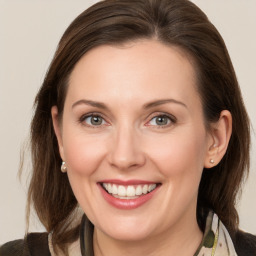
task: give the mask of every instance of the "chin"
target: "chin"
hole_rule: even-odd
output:
[[[107,225],[103,225],[97,229],[101,231],[101,232],[115,240],[128,241],[132,242],[144,240],[153,235],[155,229],[152,224],[152,223],[147,222],[149,221],[144,222],[137,220],[133,220],[132,222],[129,218],[129,220],[125,220],[115,221],[113,225],[110,221]],[[150,226],[147,224],[151,224]]]
[[[148,238],[149,238],[150,232],[147,232],[143,231],[136,229],[138,230],[114,230],[107,232],[109,233],[104,233],[113,239],[121,241],[130,242],[136,242],[140,241],[145,240]]]

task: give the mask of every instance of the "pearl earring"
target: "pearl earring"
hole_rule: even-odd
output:
[[[66,163],[63,161],[61,167],[61,171],[64,173],[68,172],[67,171]]]
[[[214,164],[214,160],[212,159],[211,158],[209,162],[212,164]]]

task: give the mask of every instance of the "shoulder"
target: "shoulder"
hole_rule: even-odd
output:
[[[239,230],[239,231],[236,232],[234,239],[234,243],[235,249],[238,255],[239,256],[256,256],[256,236]]]
[[[41,256],[51,256],[49,249],[48,242],[48,234],[46,233],[30,233],[23,239],[17,240],[9,242],[5,244],[0,247],[0,256],[34,256],[32,255]]]
[[[24,240],[20,239],[21,240],[17,240],[9,242],[8,242],[0,247],[0,256],[12,256],[10,255],[16,256],[25,255],[27,254],[23,254],[24,248]],[[28,253],[27,255],[29,255]]]

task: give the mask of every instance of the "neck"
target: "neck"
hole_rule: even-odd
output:
[[[146,238],[142,240],[136,241],[124,241],[112,238],[108,236],[98,229],[96,227],[94,230],[94,235],[93,239],[94,247],[94,255],[97,256],[120,256],[118,255],[127,256],[131,255],[136,256],[148,255],[146,256],[166,256],[175,255],[184,256],[193,255],[196,251],[200,244],[202,240],[203,235],[197,224],[196,217],[195,215],[193,219],[187,218],[183,218],[173,227],[168,230]]]

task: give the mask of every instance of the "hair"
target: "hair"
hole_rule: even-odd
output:
[[[53,245],[67,252],[67,244],[78,238],[79,234],[79,224],[73,223],[77,215],[78,203],[73,193],[67,176],[60,173],[61,159],[51,117],[51,108],[56,105],[61,119],[70,75],[74,67],[83,55],[91,49],[101,45],[118,45],[142,39],[153,39],[168,45],[177,47],[189,54],[193,61],[197,77],[197,84],[203,107],[205,123],[209,124],[218,120],[222,110],[229,110],[232,115],[232,133],[227,151],[220,163],[211,170],[203,170],[198,196],[197,217],[199,226],[203,229],[202,215],[206,209],[212,209],[232,234],[238,229],[239,219],[236,209],[237,196],[244,179],[247,175],[249,170],[250,124],[233,67],[223,39],[214,26],[203,12],[194,4],[187,0],[105,0],[97,3],[86,10],[75,19],[67,29],[61,39],[51,64],[35,100],[35,111],[31,126],[31,148],[33,171],[28,193],[28,217],[30,207],[33,206],[40,220],[48,232],[52,232]]]

